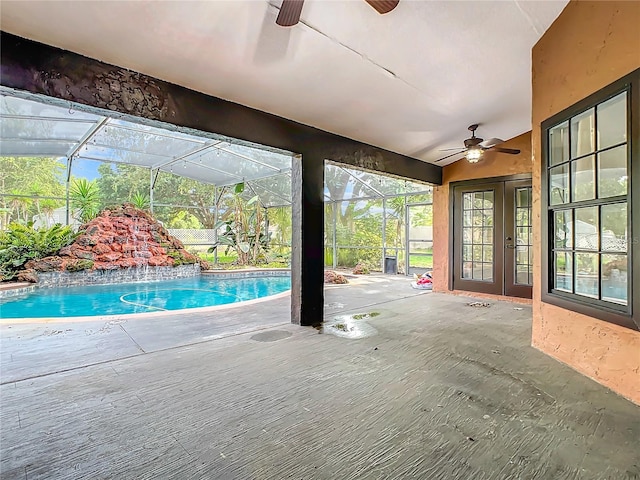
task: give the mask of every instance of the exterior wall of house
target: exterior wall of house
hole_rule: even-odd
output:
[[[541,122],[640,67],[640,2],[601,2],[571,1],[532,50],[532,76],[533,98],[532,124],[534,213],[534,241],[533,346],[608,387],[634,402],[640,403],[640,333],[541,302],[541,262],[546,260],[541,257]]]
[[[447,166],[443,170],[443,185],[434,187],[433,208],[433,224],[434,254],[433,285],[434,291],[449,291],[449,235],[450,229],[449,220],[450,183],[465,180],[505,176],[528,173],[532,173],[531,138],[531,132],[527,132],[504,143],[500,147],[520,149],[521,153],[517,155],[501,154],[489,151],[484,154],[482,160],[476,164],[472,164],[463,159]],[[480,295],[486,297],[489,295]]]

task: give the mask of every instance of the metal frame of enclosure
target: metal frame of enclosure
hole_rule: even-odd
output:
[[[157,128],[114,117],[103,116],[47,103],[28,96],[16,96],[12,90],[1,87],[0,92],[0,122],[1,136],[0,157],[44,157],[58,159],[62,169],[60,182],[64,185],[64,196],[44,196],[28,192],[0,191],[0,198],[17,202],[22,199],[33,201],[52,200],[64,203],[64,223],[73,223],[73,210],[70,200],[70,185],[72,178],[95,175],[99,165],[110,164],[117,175],[119,165],[148,169],[147,191],[151,212],[158,213],[164,207],[194,209],[187,193],[182,203],[166,203],[156,188],[159,178],[174,176],[185,178],[214,187],[210,207],[213,218],[219,218],[218,197],[238,183],[245,183],[243,195],[247,198],[257,196],[260,204],[267,210],[291,205],[292,154],[284,151],[256,148],[228,139],[214,140],[196,135]],[[379,250],[379,269],[383,271],[390,258],[396,258],[396,266],[408,273],[410,268],[402,268],[402,260],[410,250],[410,234],[409,207],[417,197],[420,205],[430,205],[432,189],[427,185],[348,167],[327,161],[325,165],[325,212],[330,211],[330,217],[325,219],[325,250],[332,254],[325,256],[325,266],[354,266],[341,264],[340,252],[348,250],[364,251]],[[350,206],[356,211],[355,220],[373,216],[379,217],[381,242],[377,245],[353,244],[348,235],[339,235],[338,215],[341,210],[347,210]],[[217,241],[217,232],[212,229],[192,229],[188,237],[180,238],[188,245],[211,245]],[[390,244],[387,240],[389,222],[403,224],[404,232]],[[290,243],[271,244],[282,249],[290,248]],[[425,238],[420,241],[429,242],[433,238]],[[122,202],[128,200],[123,192]],[[373,206],[377,201],[381,207]],[[180,237],[181,232],[173,231]]]

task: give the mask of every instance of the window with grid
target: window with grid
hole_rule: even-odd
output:
[[[595,309],[617,313],[632,319],[632,231],[631,211],[632,119],[631,84],[627,82],[615,91],[610,88],[601,95],[593,95],[587,105],[584,100],[577,108],[568,109],[570,114],[557,116],[543,124],[543,133],[546,137],[543,162],[546,175],[545,201],[548,210],[544,227],[548,235],[548,243],[545,248],[548,264],[547,293]]]

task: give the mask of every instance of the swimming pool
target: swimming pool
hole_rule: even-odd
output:
[[[0,300],[0,319],[19,318],[39,318],[89,316],[157,312],[221,305],[252,300],[281,293],[290,289],[290,277],[286,276],[235,278],[217,278],[213,276],[204,275],[196,277],[154,282],[147,282],[37,289],[27,293]]]

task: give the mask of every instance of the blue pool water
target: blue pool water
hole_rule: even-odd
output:
[[[89,316],[154,312],[220,305],[251,300],[280,293],[290,289],[290,277],[268,277],[221,279],[206,276],[157,282],[133,283],[55,288],[42,288],[26,294],[0,300],[0,318],[53,317]]]

